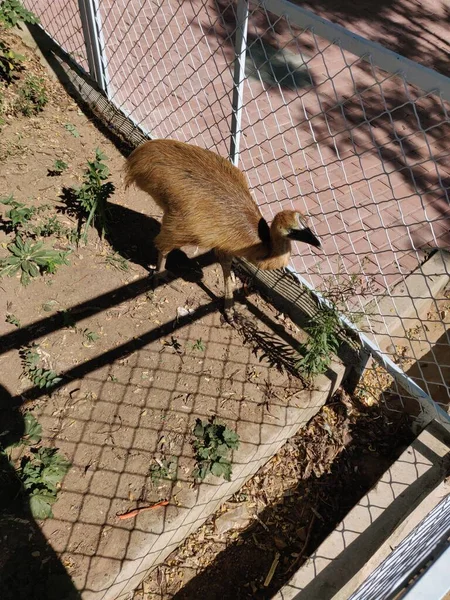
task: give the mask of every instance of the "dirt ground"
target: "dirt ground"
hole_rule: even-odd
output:
[[[116,190],[111,203],[111,228],[104,242],[91,228],[88,245],[75,246],[65,234],[45,237],[46,246],[69,251],[69,265],[61,265],[55,274],[37,277],[25,288],[17,277],[1,279],[0,358],[1,408],[19,405],[34,414],[43,428],[43,443],[56,448],[73,463],[53,508],[54,517],[37,526],[26,508],[13,507],[18,492],[11,483],[11,495],[2,501],[7,517],[0,522],[10,544],[0,562],[10,586],[7,598],[44,598],[43,590],[33,583],[51,576],[62,581],[64,568],[81,589],[87,568],[98,554],[119,562],[133,532],[133,522],[119,530],[116,514],[178,494],[192,483],[193,462],[189,436],[196,418],[215,415],[234,428],[261,424],[264,415],[276,423],[305,384],[288,370],[292,363],[289,347],[303,341],[302,333],[244,282],[239,311],[261,336],[278,343],[279,350],[269,362],[248,338],[249,331],[223,322],[220,311],[222,276],[211,254],[177,252],[168,262],[170,281],[153,291],[147,273],[156,256],[151,241],[158,229],[158,211],[146,195],[123,189],[121,178],[124,156],[46,72],[17,38],[16,48],[30,59],[26,67],[44,78],[51,101],[39,115],[27,118],[6,115],[0,138],[0,200],[10,195],[29,206],[50,205],[36,219],[54,215],[67,231],[76,228],[77,220],[64,201],[64,188],[80,185],[82,175],[97,146],[104,150]],[[405,417],[376,403],[372,406],[339,392],[300,435],[291,440],[243,489],[160,566],[135,593],[135,598],[267,598],[278,589],[391,463],[412,437]],[[35,388],[25,375],[19,349],[36,342],[43,365],[63,377],[63,383],[50,396]],[[178,480],[154,482],[149,468],[173,456],[178,460]],[[217,518],[239,508],[238,525],[250,525],[242,532],[234,526],[227,534],[217,533]],[[0,230],[0,258],[4,258],[13,234]],[[56,158],[70,165],[59,177],[48,175]],[[77,597],[72,588],[62,594],[63,583],[54,597]],[[276,557],[279,565],[267,580]],[[116,555],[107,554],[114,545]]]
[[[193,262],[181,251],[168,258],[169,282],[153,290],[147,274],[156,257],[150,240],[158,230],[158,212],[148,197],[133,190],[124,193],[121,179],[124,156],[101,134],[93,122],[46,72],[19,39],[8,33],[5,38],[28,59],[18,80],[4,90],[11,106],[14,100],[14,88],[31,72],[43,78],[50,101],[37,116],[22,117],[5,110],[0,146],[0,199],[11,197],[29,207],[41,207],[29,224],[36,226],[55,216],[63,231],[43,238],[46,247],[68,252],[68,265],[61,265],[55,274],[36,277],[25,287],[16,276],[1,278],[1,406],[5,409],[20,405],[35,415],[43,429],[43,445],[57,448],[72,464],[53,509],[54,518],[43,522],[42,530],[80,590],[84,587],[86,571],[94,556],[103,555],[119,564],[132,532],[132,524],[116,528],[117,514],[180,492],[192,484],[193,453],[190,440],[195,418],[216,415],[240,433],[242,442],[257,444],[253,431],[246,440],[245,424],[260,425],[266,412],[274,423],[286,413],[287,405],[305,385],[289,373],[290,343],[299,344],[304,337],[293,325],[290,331],[277,320],[278,312],[247,286],[240,309],[248,320],[233,328],[221,316],[222,277],[212,255],[189,250]],[[47,579],[50,572],[61,579],[56,558],[25,507],[19,510],[14,482],[2,505],[19,512],[2,520],[2,531],[11,544],[1,560],[10,598],[41,598],[46,595],[36,580]],[[87,161],[93,159],[97,146],[104,152],[116,191],[109,208],[111,227],[104,242],[92,228],[87,246],[71,242],[70,234],[77,228],[77,217],[67,205],[65,188],[80,185]],[[64,379],[51,396],[33,385],[25,373],[21,350],[35,343],[42,367],[53,371]],[[156,487],[149,476],[150,467],[174,456],[178,462],[178,481]],[[261,353],[249,339],[254,331],[279,343],[278,355],[284,368],[277,369],[275,356],[261,362]],[[8,230],[7,205],[2,205],[2,228],[0,232],[1,259],[6,258],[15,233]],[[51,174],[56,158],[69,164],[61,175]],[[16,442],[24,424],[16,419]],[[32,242],[42,239],[40,235],[32,234]],[[4,435],[7,424],[2,412]]]

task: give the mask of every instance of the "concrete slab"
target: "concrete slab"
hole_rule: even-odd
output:
[[[285,411],[285,417],[275,423],[272,418],[251,424],[237,423],[237,430],[243,442],[233,458],[233,477],[230,483],[210,477],[197,488],[185,487],[177,494],[175,502],[159,513],[144,513],[138,516],[131,528],[125,522],[123,526],[117,525],[107,533],[107,541],[102,547],[106,551],[95,556],[86,575],[85,591],[82,597],[86,600],[117,600],[127,598],[148,572],[167,557],[189,534],[195,530],[228,498],[233,494],[264,464],[276,453],[285,441],[312,418],[330,395],[330,381],[324,377],[313,392],[304,391],[295,404]],[[123,549],[120,559],[107,558],[107,548],[112,546]],[[337,370],[339,381],[343,371],[338,365]]]
[[[437,423],[431,423],[403,453],[381,478],[376,486],[365,495],[292,578],[272,599],[279,600],[346,600],[391,551],[450,490],[450,483],[447,478],[450,466],[450,440],[448,435]]]
[[[369,337],[378,344],[382,351],[392,353],[394,344],[408,337],[408,331],[418,319],[424,321],[430,306],[434,305],[440,299],[442,290],[450,283],[450,253],[445,250],[438,250],[426,261],[402,281],[393,287],[387,296],[370,302],[366,307],[366,315],[362,323],[357,323],[361,328],[370,332]]]

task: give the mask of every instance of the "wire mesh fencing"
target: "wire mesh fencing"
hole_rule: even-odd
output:
[[[107,98],[146,135],[194,143],[227,156],[232,146],[262,213],[270,221],[279,209],[294,208],[307,214],[324,247],[321,254],[305,246],[294,247],[292,269],[308,284],[334,303],[365,337],[366,342],[377,360],[366,369],[360,391],[368,400],[382,398],[392,410],[414,414],[422,424],[437,414],[430,397],[446,410],[449,402],[450,356],[448,326],[450,322],[449,263],[449,202],[450,162],[448,80],[428,70],[414,70],[409,63],[363,40],[353,46],[346,33],[285,0],[251,2],[224,0],[117,0],[89,1],[94,20],[90,33],[96,36],[101,61],[94,69],[90,37],[85,34],[78,3],[43,0],[25,0],[24,4],[38,15],[42,26],[95,80],[101,68]],[[152,429],[137,410],[130,383],[113,404],[109,421],[92,434],[100,436],[85,453],[100,461],[94,486],[80,479],[86,456],[74,460],[78,470],[73,485],[73,505],[61,511],[61,551],[82,517],[84,502],[97,501],[109,517],[116,513],[107,491],[92,501],[106,481],[116,496],[128,497],[117,470],[133,475],[131,448],[142,441],[146,452],[165,429]],[[119,555],[111,555],[108,536],[79,550],[80,572],[100,554],[114,571],[125,560],[132,533],[117,527],[112,532],[120,541]],[[74,454],[91,424],[83,411],[74,406],[72,440],[67,439],[67,454]],[[230,343],[220,379],[220,394],[235,368],[247,369],[247,355],[236,365],[240,345]],[[123,365],[127,381],[148,368],[146,360],[160,363],[160,353],[146,349],[142,364]],[[161,547],[150,558],[133,557],[127,587],[138,581]],[[121,444],[120,437],[106,438],[118,417],[128,419],[130,437]],[[177,415],[181,434],[187,434],[184,414],[171,396],[166,409]],[[108,388],[107,356],[103,372],[89,378],[105,394]],[[183,391],[167,369],[165,385],[177,394]],[[208,327],[210,338],[222,338],[221,325],[215,322]],[[44,411],[48,428],[56,427],[53,415]],[[189,532],[198,521],[175,523]],[[243,50],[236,63],[237,39],[244,39]],[[257,427],[254,405],[247,419]],[[116,445],[121,453],[122,466],[111,448]],[[173,545],[181,539],[174,525]],[[216,389],[207,402],[218,403]],[[93,523],[93,538],[101,528]]]
[[[139,128],[153,137],[169,137],[203,146],[227,156],[232,139],[240,134],[239,165],[244,171],[261,212],[270,221],[279,209],[294,208],[306,213],[323,244],[322,254],[302,245],[294,248],[291,265],[304,281],[331,299],[370,340],[383,365],[387,357],[396,382],[402,372],[412,369],[410,381],[419,385],[427,396],[447,407],[449,400],[450,361],[448,332],[450,300],[448,287],[449,207],[449,79],[360,38],[356,42],[342,29],[284,0],[245,1],[213,0],[138,2],[138,0],[92,2],[109,99]],[[37,13],[44,28],[85,68],[86,52],[79,51],[83,40],[76,5],[61,6],[41,0],[27,1],[26,5]],[[245,68],[236,70],[236,39],[245,34],[241,64]],[[383,387],[374,368],[375,388]],[[232,98],[238,84],[242,93]],[[409,395],[418,395],[415,387]]]
[[[43,29],[85,70],[88,71],[88,67],[85,38],[82,25],[79,7],[77,0],[55,0],[50,2],[46,0],[24,0],[23,5],[37,16]]]
[[[414,591],[414,585],[420,576],[420,570],[429,567],[449,547],[450,524],[449,526],[450,496],[446,496],[397,547],[370,576],[350,598],[350,600],[377,600],[406,597],[409,591]],[[425,587],[426,593],[429,593],[430,589]],[[420,597],[412,593],[412,597]]]
[[[250,6],[243,102],[241,163],[263,214],[270,220],[282,208],[294,208],[309,214],[314,229],[323,242],[323,254],[304,246],[295,248],[292,260],[293,268],[305,281],[331,299],[381,351],[378,356],[391,357],[399,369],[391,370],[394,381],[372,367],[366,375],[365,391],[375,395],[384,390],[401,398],[400,404],[415,412],[424,410],[412,401],[416,393],[397,388],[399,371],[411,371],[411,378],[430,396],[447,407],[450,356],[448,348],[449,272],[449,168],[449,80],[418,68],[416,73],[407,60],[398,57],[396,72],[387,71],[392,65],[392,54],[367,42],[359,57],[344,48],[352,46],[342,31],[286,2],[258,2]],[[424,92],[410,80],[428,87]],[[443,94],[429,87],[442,87]]]

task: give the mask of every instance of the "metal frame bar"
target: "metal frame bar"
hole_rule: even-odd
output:
[[[239,162],[239,154],[240,146],[243,99],[243,92],[245,76],[245,65],[247,45],[247,37],[249,14],[249,0],[238,0],[237,9],[237,21],[235,47],[234,76],[232,107],[231,126],[230,159],[236,167]]]
[[[104,57],[105,48],[101,25],[99,21],[100,16],[99,11],[98,0],[78,0],[81,21],[84,35],[90,74],[94,79],[102,91],[108,96],[108,80]]]
[[[398,73],[403,75],[407,82],[420,88],[426,92],[439,93],[443,99],[450,101],[450,78],[390,50],[380,44],[366,39],[299,6],[294,4],[288,0],[258,0],[259,4],[268,11],[281,16],[287,17],[291,23],[308,30],[347,51],[366,60],[370,60],[373,65],[383,70],[394,74]]]
[[[349,600],[389,600],[398,596],[399,592],[405,589],[410,579],[432,559],[432,564],[427,569],[402,597],[409,600],[441,600],[450,587],[450,581],[448,574],[450,551],[448,544],[448,537],[450,533],[450,527],[448,518],[450,513],[450,495],[446,495],[421,521],[372,572],[354,593],[350,596]]]
[[[450,591],[450,580],[449,576],[450,556],[450,546],[448,546],[440,556],[432,564],[413,586],[404,596],[404,600],[429,600],[431,589],[434,596],[437,600],[443,600]]]

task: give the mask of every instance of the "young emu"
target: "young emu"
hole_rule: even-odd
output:
[[[262,269],[277,269],[287,266],[291,252],[291,240],[301,241],[320,248],[320,242],[306,225],[301,214],[291,210],[280,211],[275,217],[270,228],[253,200],[243,173],[227,160],[214,153],[199,147],[171,140],[153,140],[144,143],[133,151],[126,163],[126,188],[133,183],[151,196],[164,212],[160,232],[154,240],[159,253],[155,278],[165,267],[166,256],[170,251],[186,246],[196,246],[206,249],[214,249],[223,270],[225,293],[225,313],[228,318],[232,318],[233,293],[231,277],[231,266],[233,257],[242,257]]]

